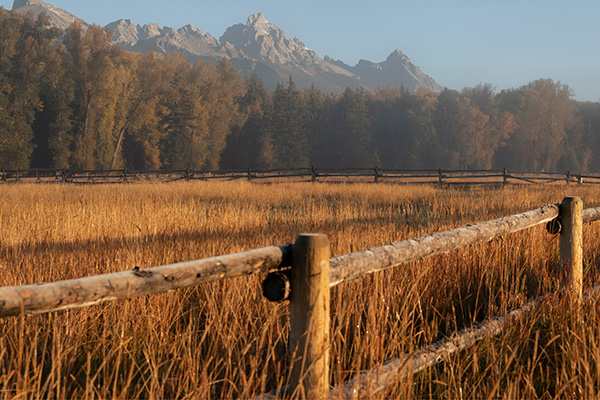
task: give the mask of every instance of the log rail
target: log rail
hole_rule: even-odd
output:
[[[410,262],[492,240],[501,236],[544,224],[550,233],[561,235],[561,266],[565,273],[561,282],[562,289],[568,289],[576,302],[588,298],[582,294],[581,228],[584,222],[589,223],[600,220],[600,207],[582,210],[582,201],[577,197],[567,197],[561,202],[518,214],[419,237],[336,257],[329,258],[329,243],[325,235],[300,234],[295,245],[272,246],[221,256],[143,269],[137,267],[132,270],[64,281],[0,288],[0,317],[45,313],[165,292],[224,279],[259,273],[269,273],[263,284],[263,294],[272,301],[281,301],[289,299],[292,319],[289,350],[292,363],[292,387],[276,391],[302,397],[325,397],[329,396],[356,397],[366,387],[378,391],[409,373],[414,373],[444,359],[440,354],[451,354],[461,350],[488,336],[498,334],[516,319],[536,309],[544,298],[534,300],[504,316],[499,316],[401,358],[389,361],[375,370],[365,372],[339,387],[330,389],[323,376],[328,376],[328,358],[324,355],[329,347],[328,329],[313,329],[329,326],[329,312],[313,312],[315,304],[328,305],[329,291],[331,287],[380,271]],[[600,293],[600,288],[593,288],[593,295]],[[325,275],[330,279],[313,279]],[[293,295],[294,289],[303,295]],[[299,360],[297,354],[305,355]]]
[[[267,271],[277,268],[281,265],[289,265],[291,246],[271,246],[228,255],[143,269],[137,267],[132,270],[56,282],[7,287],[0,287],[0,317],[37,314],[93,305],[115,300],[121,300],[165,292],[209,282]]]

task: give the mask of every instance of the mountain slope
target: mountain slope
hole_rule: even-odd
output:
[[[444,89],[411,62],[409,58],[397,49],[385,61],[378,63],[362,60],[357,65],[352,67],[340,61],[335,61],[329,57],[321,58],[297,38],[291,39],[278,27],[267,20],[261,12],[250,16],[245,24],[237,24],[229,27],[219,40],[191,25],[177,29],[151,24],[141,26],[124,19],[109,24],[104,28],[114,31],[113,40],[129,51],[144,52],[155,50],[160,53],[177,52],[184,54],[192,62],[201,59],[217,63],[223,58],[230,60],[243,76],[250,76],[255,70],[268,88],[273,88],[280,82],[287,81],[291,74],[299,89],[307,88],[312,85],[324,92],[342,92],[348,87],[357,87],[362,86],[370,89],[386,86],[398,87],[403,86],[413,91],[421,87],[426,87],[436,92]],[[20,12],[32,11],[35,16],[46,12],[52,25],[64,29],[77,19],[85,27],[86,23],[73,15],[40,0],[15,0],[13,10]]]
[[[79,21],[84,28],[88,25],[85,21],[64,10],[53,6],[40,0],[15,0],[13,4],[13,10],[16,10],[21,13],[32,12],[35,19],[36,18],[43,13],[49,17],[50,23],[53,26],[64,30],[70,26],[74,21]]]

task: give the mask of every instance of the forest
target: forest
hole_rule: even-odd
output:
[[[0,168],[143,169],[266,169],[316,166],[320,168],[373,167],[407,169],[472,169],[507,168],[516,170],[547,171],[600,172],[600,102],[577,102],[567,85],[548,79],[535,80],[520,87],[496,92],[492,84],[482,84],[459,91],[447,89],[438,94],[422,88],[415,92],[389,87],[372,90],[349,88],[342,93],[323,93],[315,88],[299,90],[291,77],[273,90],[267,89],[257,74],[244,77],[224,58],[218,65],[201,61],[191,65],[182,54],[132,53],[111,42],[111,33],[92,25],[85,33],[76,22],[65,33],[49,26],[43,15],[37,19],[0,8]]]

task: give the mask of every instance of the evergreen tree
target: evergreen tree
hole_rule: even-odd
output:
[[[300,93],[297,89],[292,77],[290,76],[287,89],[281,82],[276,88],[273,95],[274,110],[272,122],[273,132],[273,166],[277,168],[297,168],[309,166],[309,151],[307,133],[305,125],[305,108]]]
[[[369,105],[370,113],[373,122],[372,126],[375,146],[381,162],[381,167],[388,168],[414,168],[417,156],[415,132],[411,130],[411,124],[408,113],[412,106],[412,97],[406,89],[387,88],[374,91],[370,97]]]
[[[247,168],[258,169],[267,169],[271,167],[273,154],[271,124],[273,113],[273,103],[270,93],[256,72],[254,72],[251,77],[245,80],[245,94],[237,100],[241,115],[246,117],[232,127],[231,133],[227,139],[227,145],[222,155],[221,167],[227,169],[243,169]]]
[[[329,127],[327,115],[329,112],[328,108],[329,102],[326,96],[321,93],[313,84],[310,89],[303,92],[303,102],[305,105],[306,114],[305,115],[305,126],[309,151],[309,160],[312,165],[324,166],[327,162],[329,145],[326,142],[330,139],[328,136]]]
[[[466,110],[459,93],[453,90],[445,89],[438,96],[436,105],[432,115],[433,126],[440,142],[442,153],[440,154],[439,165],[444,168],[455,169],[466,169],[470,160],[465,153],[470,138],[466,130]]]
[[[334,161],[337,166],[344,168],[357,168],[374,166],[378,164],[379,160],[373,145],[372,139],[371,123],[368,111],[367,102],[365,91],[361,88],[355,89],[347,88],[344,93],[339,103],[334,124],[336,127],[336,150],[334,154]]]
[[[32,166],[38,167],[69,168],[73,141],[73,120],[72,116],[73,110],[72,105],[75,95],[75,85],[62,64],[61,55],[57,52],[52,52],[46,63],[46,73],[42,85],[40,95],[43,107],[36,115],[34,127],[36,148],[33,157]]]
[[[173,89],[164,104],[166,111],[163,123],[166,129],[166,134],[161,143],[162,164],[166,167],[172,169],[183,169],[187,168],[196,169],[202,168],[206,160],[208,148],[208,111],[202,97],[202,78],[206,68],[203,62],[197,62],[192,68],[184,64],[175,75],[173,83]]]

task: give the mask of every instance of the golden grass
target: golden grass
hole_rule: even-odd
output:
[[[585,207],[600,206],[600,188],[580,186],[439,189],[435,187],[361,184],[344,185],[299,183],[263,185],[244,182],[89,186],[31,185],[2,186],[0,193],[0,286],[60,280],[226,254],[257,247],[293,242],[299,232],[320,232],[329,235],[333,256],[437,231],[517,213],[559,201],[566,195],[582,196]],[[260,294],[260,275],[219,282],[177,292],[44,315],[0,320],[0,398],[248,398],[286,384],[288,377],[286,349],[289,326],[286,305],[268,303]],[[389,358],[400,356],[464,327],[514,307],[554,287],[558,281],[558,239],[539,227],[495,241],[380,273],[335,288],[332,293],[331,385],[339,384],[360,371],[376,367]],[[431,398],[533,398],[598,397],[600,378],[600,315],[596,303],[585,305],[579,315],[568,309],[568,304],[557,298],[498,337],[489,339],[439,365],[409,378],[374,397]],[[586,288],[598,283],[597,266],[599,223],[584,226]]]

